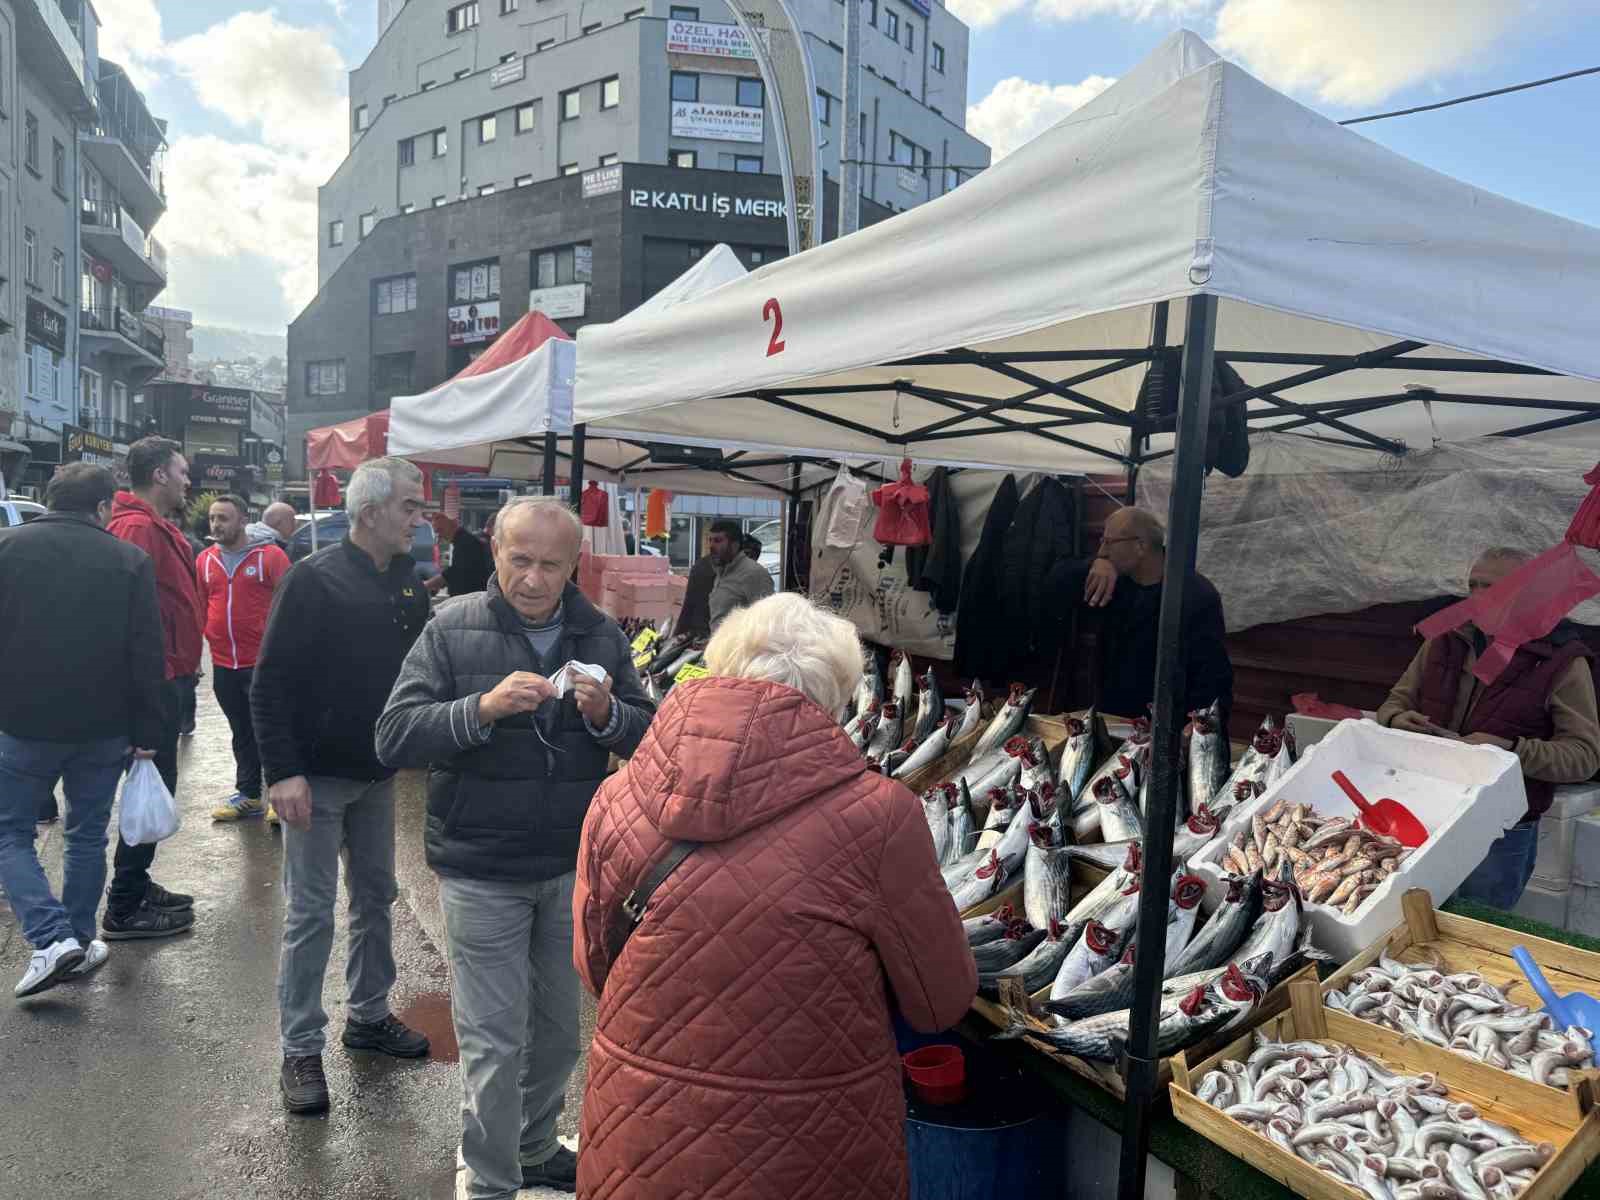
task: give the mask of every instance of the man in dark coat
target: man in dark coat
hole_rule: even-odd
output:
[[[378,753],[390,767],[429,767],[425,847],[428,864],[437,873],[453,980],[452,1005],[464,1079],[462,1150],[470,1197],[502,1197],[534,1185],[573,1190],[577,1158],[555,1138],[568,1078],[580,1055],[578,985],[572,950],[573,888],[581,827],[613,753],[626,757],[638,746],[654,712],[638,678],[625,634],[569,581],[582,545],[582,529],[570,506],[552,498],[523,498],[501,510],[493,546],[496,569],[485,592],[446,603],[409,654],[376,731]]]
[[[1005,536],[1018,510],[1020,496],[1014,476],[1008,474],[1002,481],[987,513],[978,543],[964,570],[957,617],[956,668],[961,676],[996,679],[1010,661],[1009,632],[1005,625],[999,574]]]
[[[445,513],[432,513],[429,518],[438,539],[448,541],[451,546],[451,565],[444,569],[440,577],[450,596],[454,597],[484,591],[493,569],[491,556],[483,541],[473,532]]]

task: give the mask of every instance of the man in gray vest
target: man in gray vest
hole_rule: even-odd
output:
[[[622,630],[570,584],[583,532],[575,513],[555,499],[521,498],[500,511],[492,544],[495,569],[485,590],[443,604],[408,656],[376,729],[378,756],[392,767],[430,767],[425,832],[426,860],[438,876],[452,973],[452,1004],[463,1073],[462,1148],[470,1200],[511,1198],[524,1186],[575,1190],[577,1157],[558,1142],[555,1130],[569,1076],[579,1057],[579,981],[572,962],[572,893],[581,826],[613,753],[631,755],[653,716]]]

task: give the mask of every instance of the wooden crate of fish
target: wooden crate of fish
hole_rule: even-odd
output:
[[[1488,1200],[1552,1200],[1563,1195],[1600,1151],[1600,1114],[1586,1086],[1579,1109],[1546,1088],[1322,1006],[1318,984],[1308,979],[1292,986],[1290,1011],[1266,1022],[1214,1053],[1179,1056],[1169,1090],[1177,1120],[1300,1194],[1320,1200],[1428,1200],[1457,1196]]]
[[[1403,921],[1364,953],[1350,960],[1324,983],[1324,1003],[1351,1015],[1518,1075],[1555,1093],[1578,1115],[1587,1079],[1596,1076],[1592,1038],[1598,1031],[1555,1028],[1509,953],[1514,945],[1525,945],[1558,994],[1577,992],[1600,996],[1600,954],[1435,910],[1428,892],[1413,888],[1402,897]]]

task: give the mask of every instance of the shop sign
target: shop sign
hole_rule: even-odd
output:
[[[693,54],[714,57],[756,60],[753,48],[740,26],[729,23],[706,23],[672,19],[668,24],[666,49],[670,52]]]
[[[248,468],[239,464],[209,461],[198,459],[191,463],[191,487],[193,491],[225,491],[238,492],[246,490],[253,482]]]
[[[671,132],[673,136],[760,144],[763,140],[764,107],[694,102],[675,102],[672,107]]]
[[[496,300],[471,304],[451,306],[448,310],[448,345],[453,347],[471,345],[487,342],[496,337],[500,330],[500,302]]]
[[[592,280],[593,249],[591,244],[581,244],[573,246],[574,262],[574,280],[587,282]]]
[[[27,299],[26,314],[26,336],[28,340],[47,347],[59,355],[65,355],[65,316],[32,297]]]
[[[69,424],[63,424],[62,462],[72,462],[79,461],[98,465],[115,466],[117,459],[112,439],[83,428]]]
[[[731,196],[720,193],[698,193],[636,188],[629,191],[629,203],[631,207],[700,213],[725,218],[732,216],[744,218],[782,220],[786,219],[786,206],[782,200]]]
[[[622,169],[620,163],[585,171],[582,176],[582,198],[587,199],[618,193],[621,189]]]
[[[284,467],[282,463],[269,463],[266,467],[265,472],[267,480],[274,483],[281,483],[284,478]]]
[[[920,192],[923,188],[923,180],[918,172],[910,168],[900,167],[897,172],[897,182],[901,190],[912,193]]]
[[[492,89],[523,80],[525,73],[525,59],[521,55],[509,62],[499,64],[489,73],[489,82]]]
[[[251,433],[269,443],[280,444],[284,442],[286,435],[286,423],[282,409],[270,403],[258,394],[252,392],[250,396],[250,419],[249,424]]]
[[[586,309],[587,284],[574,284],[531,290],[529,294],[529,311],[539,311],[554,319],[584,317]]]
[[[250,423],[252,394],[248,390],[195,386],[190,389],[188,408],[188,422],[192,425],[216,425],[243,429]]]

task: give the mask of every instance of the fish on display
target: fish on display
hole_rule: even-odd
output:
[[[1133,972],[1135,960],[1135,948],[1127,945],[1116,962],[1070,989],[1062,989],[1052,986],[1051,996],[1040,1006],[1047,1012],[1072,1020],[1129,1008],[1133,998]]]
[[[1307,804],[1291,804],[1284,796],[1251,816],[1218,859],[1218,867],[1237,872],[1261,866],[1274,877],[1285,862],[1292,866],[1292,878],[1307,903],[1324,904],[1350,916],[1390,877],[1412,852],[1397,841],[1375,834],[1346,817],[1324,817]],[[1240,782],[1241,790],[1263,785]]]
[[[659,705],[665,697],[655,675],[645,674],[642,681],[647,698],[654,704]]]
[[[1019,683],[1013,683],[1006,701],[980,737],[974,748],[972,758],[976,760],[1001,747],[1020,730],[1026,718],[1034,693]]]
[[[1022,755],[1026,748],[1026,740],[1020,737],[1014,737],[1006,743],[997,756],[987,758],[984,766],[978,771],[964,770],[958,778],[967,780],[974,794],[986,796],[992,789],[999,787],[1009,787],[1020,775],[1022,768]]]
[[[876,652],[864,644],[862,650],[862,674],[855,692],[855,709],[857,714],[863,713],[880,705],[884,697],[883,683],[878,666]]]
[[[953,714],[935,727],[931,733],[916,746],[891,774],[895,778],[902,778],[936,761],[947,752],[957,727],[959,718]]]
[[[1252,931],[1237,953],[1236,957],[1249,957],[1264,951],[1271,951],[1275,962],[1283,960],[1295,949],[1303,917],[1300,892],[1293,882],[1287,859],[1277,878],[1264,878],[1262,884],[1262,911]]]
[[[692,639],[687,633],[674,636],[661,645],[644,670],[648,674],[658,674],[663,672],[690,646]]]
[[[1054,773],[1042,738],[1028,737],[1021,755],[1020,786],[1030,792],[1036,792],[1047,783],[1054,785]]]
[[[1208,708],[1190,714],[1191,733],[1189,738],[1188,793],[1195,804],[1215,797],[1229,776],[1230,753],[1225,731],[1221,728],[1219,702],[1214,702]]]
[[[966,872],[960,880],[951,886],[952,897],[959,912],[963,912],[991,897],[1004,886],[1005,876],[999,856],[994,850],[989,850],[983,862]]]
[[[1063,978],[1058,978],[1057,985],[1062,991],[1069,990],[1085,979],[1111,965],[1122,942],[1132,935],[1137,925],[1140,886],[1138,881],[1133,881],[1084,928],[1063,966]],[[1115,941],[1102,952],[1098,946],[1086,945],[1088,930],[1097,926],[1112,935]]]
[[[1065,939],[1065,927],[1053,920],[1047,928],[1047,935],[1021,960],[999,972],[980,974],[980,988],[996,989],[1000,979],[1006,977],[1017,977],[1027,993],[1031,994],[1049,985],[1058,973],[1062,962],[1073,945]]]
[[[866,756],[869,761],[881,763],[888,754],[900,745],[902,724],[901,711],[893,701],[885,701],[880,708],[878,724],[866,748]]]
[[[1077,840],[1081,841],[1099,829],[1098,806],[1095,799],[1095,790],[1101,779],[1112,775],[1119,770],[1131,749],[1130,740],[1121,743],[1104,761],[1099,764],[1084,786],[1074,797],[1069,808],[1076,830],[1085,814],[1092,814],[1083,832],[1077,834]]]
[[[1088,921],[1098,917],[1119,900],[1126,889],[1139,883],[1142,864],[1142,853],[1139,843],[1133,842],[1125,851],[1123,864],[1112,871],[1067,913],[1065,923],[1069,929],[1081,931]]]
[[[1191,810],[1191,802],[1187,795],[1187,771],[1177,771],[1174,810],[1174,831],[1181,829]],[[1154,774],[1153,770],[1147,767],[1140,774],[1137,796],[1137,806],[1143,820],[1147,819]]]
[[[948,852],[951,835],[950,808],[959,798],[959,791],[954,785],[944,784],[930,789],[921,796],[920,800],[933,842],[936,862],[943,862]]]
[[[1205,881],[1195,874],[1181,873],[1175,879],[1170,895],[1166,929],[1164,963],[1169,962],[1185,948],[1194,930],[1199,911],[1199,904],[1205,893]]]
[[[991,789],[987,794],[988,808],[984,826],[978,840],[979,847],[986,849],[998,842],[1002,834],[1020,814],[1027,797],[1025,793],[1019,791],[1014,784],[1008,787]]]
[[[977,946],[1004,936],[1012,924],[1021,917],[1010,904],[1005,904],[990,912],[965,919],[963,924],[971,946]]]
[[[1277,732],[1275,745],[1266,771],[1262,778],[1264,788],[1271,788],[1286,774],[1296,761],[1296,756],[1293,733],[1286,729]]]
[[[972,890],[969,886],[975,877],[990,878],[982,873],[992,864],[998,868],[999,874],[994,890],[998,891],[1011,881],[1023,867],[1028,842],[1027,821],[1012,819],[997,836],[991,829],[985,834],[996,839],[986,844],[980,839],[979,847],[972,854],[941,869],[942,876],[958,900],[958,911],[965,910],[994,892],[987,892],[965,903],[959,901]]]
[[[857,747],[864,749],[877,727],[881,706],[878,701],[872,701],[869,705],[856,713],[844,725],[844,732]]]
[[[945,706],[944,697],[938,683],[931,661],[927,670],[917,681],[915,717],[910,735],[919,744],[925,739],[945,720]]]
[[[903,714],[912,714],[915,701],[915,688],[914,675],[909,656],[901,650],[896,650],[891,653],[889,661],[889,670],[892,683],[892,698]]]
[[[964,784],[956,788],[956,797],[949,801],[949,840],[941,859],[941,865],[948,865],[970,853],[976,846],[978,832],[971,806],[971,797]]]
[[[1101,747],[1109,740],[1104,736],[1103,725],[1096,709],[1092,708],[1082,718],[1069,716],[1066,720],[1067,738],[1064,744],[1057,774],[1057,785],[1069,804],[1083,791],[1100,760]]]
[[[1061,844],[1058,834],[1047,824],[1032,822],[1029,831],[1030,842],[1026,851],[1024,864],[1023,903],[1025,916],[1031,925],[1042,928],[1064,918],[1071,905],[1070,894],[1071,859],[1067,847]]]
[[[1131,764],[1108,777],[1102,776],[1095,785],[1095,798],[1099,811],[1099,825],[1104,841],[1120,841],[1141,838],[1143,834],[1142,822],[1137,807],[1129,793],[1127,783],[1132,773]]]
[[[974,680],[964,693],[965,702],[959,714],[959,723],[952,736],[952,741],[961,739],[977,730],[982,720],[983,691],[980,683]]]
[[[980,974],[994,975],[1019,962],[1026,957],[1045,939],[1047,930],[1032,929],[1023,921],[1014,921],[1002,937],[987,941],[971,948]]]
[[[1124,940],[1124,934],[1091,919],[1065,954],[1051,985],[1051,997],[1067,993],[1085,981],[1101,973],[1113,964],[1120,953]]]
[[[1232,958],[1249,934],[1262,908],[1262,873],[1257,871],[1247,876],[1234,875],[1227,878],[1227,891],[1222,901],[1183,950],[1167,960],[1167,974],[1171,976],[1218,967]]]
[[[1277,727],[1269,714],[1264,718],[1261,725],[1227,778],[1213,795],[1212,799],[1220,800],[1234,795],[1238,784],[1242,781],[1262,782],[1281,740]]]

